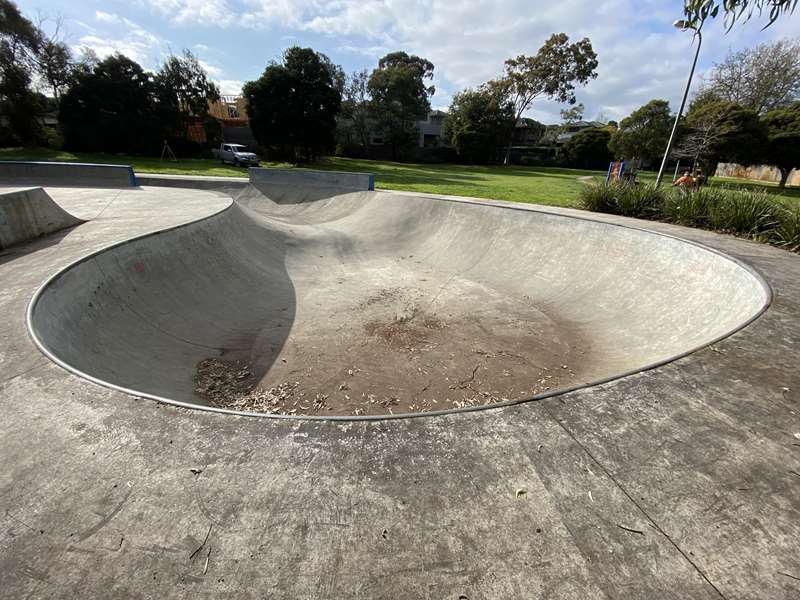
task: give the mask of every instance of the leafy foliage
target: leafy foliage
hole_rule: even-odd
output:
[[[781,216],[780,222],[773,235],[774,240],[773,243],[795,252],[800,251],[800,205],[796,204],[784,207],[784,211]]]
[[[597,182],[585,186],[579,194],[579,206],[587,210],[640,218],[659,218],[662,213],[662,209],[667,192],[660,188],[647,184],[633,185],[626,183],[614,183],[607,185],[603,183]]]
[[[655,99],[636,110],[629,116],[622,120],[611,138],[610,147],[617,158],[635,158],[651,164],[657,162],[667,143],[671,130],[673,117],[670,113],[669,102]]]
[[[79,73],[70,89],[62,96],[59,115],[67,148],[79,150],[144,153],[158,151],[162,137],[162,129],[158,120],[155,107],[156,88],[151,75],[135,62],[118,53],[98,63],[91,71]]]
[[[361,148],[362,156],[367,156],[369,151],[370,137],[370,99],[368,87],[369,73],[365,70],[353,73],[345,78],[342,97],[341,118],[338,124],[338,141],[344,145],[356,144]]]
[[[738,20],[747,21],[755,14],[760,17],[766,10],[768,21],[767,26],[771,25],[781,17],[794,11],[797,5],[797,0],[684,0],[684,14],[690,23],[699,26],[708,18],[716,18],[722,10],[729,30]]]
[[[282,63],[270,64],[259,79],[245,83],[243,91],[246,100],[251,129],[257,141],[263,146],[271,148],[280,156],[295,161],[299,159],[314,160],[319,154],[333,147],[336,123],[335,119],[341,108],[341,95],[336,86],[341,69],[334,66],[327,57],[308,48],[292,47],[286,51]]]
[[[485,86],[476,90],[467,89],[455,95],[451,104],[443,125],[443,135],[456,150],[461,160],[471,163],[487,163],[496,158],[500,146],[504,141],[509,122],[513,120],[513,107],[509,101],[496,93],[490,88]]]
[[[153,80],[158,101],[158,110],[162,122],[172,124],[181,136],[185,136],[189,123],[190,117],[197,117],[204,120],[209,110],[209,103],[219,99],[219,90],[215,84],[209,81],[206,72],[195,56],[188,50],[184,50],[182,56],[169,56]]]
[[[535,99],[545,97],[567,104],[576,104],[575,89],[576,85],[584,85],[591,79],[596,78],[597,56],[588,37],[574,43],[569,43],[569,37],[562,32],[551,36],[534,56],[520,55],[505,61],[505,71],[503,77],[488,84],[500,94],[507,97],[514,107],[514,119],[507,134],[508,144],[505,162],[508,163],[513,136],[514,126]]]
[[[778,198],[764,191],[742,190],[720,187],[705,187],[695,191],[666,188],[656,188],[647,184],[633,185],[626,183],[606,185],[602,183],[594,183],[583,188],[579,194],[579,206],[588,210],[639,218],[664,220],[684,225],[699,227],[745,236],[796,251],[800,249],[800,207],[795,205],[787,206]]]
[[[766,111],[787,106],[800,95],[800,40],[778,40],[770,43],[765,43],[727,55],[723,62],[715,65],[708,79],[706,92],[714,95],[717,99],[736,103],[760,114]]]
[[[0,114],[8,120],[8,131],[0,132],[5,143],[37,143],[41,138],[42,132],[37,119],[44,112],[44,99],[31,89],[32,76],[37,66],[36,60],[43,43],[41,31],[22,15],[16,5],[8,0],[0,0]]]
[[[693,104],[686,116],[685,125],[686,132],[678,150],[679,155],[690,156],[705,169],[706,173],[712,173],[719,161],[753,164],[760,161],[767,141],[766,128],[754,111],[730,102],[720,101],[707,101],[699,104]]]
[[[790,107],[771,111],[765,114],[761,121],[767,126],[768,138],[765,154],[765,161],[779,169],[781,176],[779,187],[784,188],[790,173],[794,168],[800,168],[800,102],[797,102]]]
[[[561,150],[564,161],[567,165],[575,168],[600,169],[607,167],[612,157],[609,147],[611,135],[607,129],[603,128],[586,129],[577,133],[566,142]]]
[[[403,52],[393,52],[381,58],[377,67],[370,76],[367,87],[372,99],[372,107],[377,127],[383,134],[385,140],[391,147],[393,158],[397,158],[413,146],[416,135],[415,121],[426,118],[430,108],[430,98],[436,89],[425,81],[433,78],[434,65],[426,59]]]

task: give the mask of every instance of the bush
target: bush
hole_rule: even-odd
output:
[[[768,238],[780,224],[782,208],[778,202],[766,192],[744,191],[725,189],[718,202],[711,206],[710,215],[710,227],[720,231],[746,235],[759,239]]]
[[[616,186],[598,182],[593,182],[582,188],[578,195],[578,203],[580,208],[591,211],[617,214],[616,210],[615,191]]]
[[[642,185],[593,183],[583,188],[579,194],[579,204],[581,208],[593,211],[647,219],[661,219],[671,222],[746,236],[794,251],[800,250],[800,205],[785,205],[778,199],[764,191],[741,190],[719,187],[707,187],[691,192],[678,189],[656,189],[650,185]]]
[[[792,251],[800,251],[800,206],[795,205],[790,207],[784,207],[780,214],[780,222],[773,234],[773,243]]]
[[[634,185],[623,183],[615,183],[607,185],[603,183],[593,183],[582,189],[579,195],[579,202],[582,208],[593,211],[647,219],[656,219],[662,217],[665,201],[665,192],[648,184]]]
[[[710,228],[710,214],[713,207],[722,202],[725,191],[719,188],[709,187],[704,187],[691,193],[676,189],[667,194],[664,209],[664,216],[666,220],[679,224],[704,228]]]

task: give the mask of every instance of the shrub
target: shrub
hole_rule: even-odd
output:
[[[783,210],[778,201],[767,193],[760,191],[735,190],[725,189],[719,201],[712,206],[710,212],[710,227],[717,230],[750,236],[762,240],[770,236],[780,224]]]
[[[780,214],[780,222],[773,234],[773,243],[792,251],[800,251],[800,206],[795,205],[793,206],[784,207]]]
[[[625,216],[652,219],[658,218],[662,215],[665,197],[665,192],[648,184],[641,185],[592,183],[583,188],[579,194],[579,202],[582,208],[598,212],[603,212]]]
[[[747,236],[795,251],[800,250],[800,205],[784,205],[780,200],[764,191],[740,190],[721,187],[705,187],[692,192],[675,189],[657,189],[649,185],[612,184],[607,186],[599,182],[585,186],[579,194],[579,207],[593,211],[649,219],[663,219],[670,222]]]
[[[614,186],[608,186],[600,182],[592,182],[581,189],[578,195],[578,203],[580,208],[591,211],[616,214],[615,204],[615,193]]]
[[[623,184],[614,186],[619,190],[617,196],[620,215],[649,219],[657,219],[662,216],[665,199],[665,191],[652,185],[648,184],[630,185]]]
[[[667,220],[678,224],[706,228],[710,227],[710,214],[713,207],[722,202],[725,194],[724,189],[712,187],[704,187],[691,193],[675,189],[665,195],[664,216]]]

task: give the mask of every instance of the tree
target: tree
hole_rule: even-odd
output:
[[[612,156],[608,146],[611,139],[609,131],[604,128],[593,128],[580,131],[567,141],[561,149],[562,158],[567,165],[575,168],[594,169],[606,168],[611,160]]]
[[[734,53],[729,53],[722,63],[716,64],[708,79],[705,92],[715,95],[718,99],[737,103],[744,107],[760,113],[787,106],[800,96],[800,40],[780,40],[770,43],[766,43]]]
[[[560,110],[560,114],[563,124],[569,125],[582,121],[585,110],[583,103],[579,103],[568,109],[564,109]]]
[[[637,109],[629,116],[623,119],[611,137],[610,148],[617,158],[626,157],[632,159],[639,159],[646,163],[653,164],[658,161],[670,135],[673,119],[670,113],[669,103],[665,100],[654,99]]]
[[[73,75],[73,64],[71,51],[64,42],[47,40],[42,46],[38,56],[39,68],[43,78],[53,92],[53,97],[57,100],[59,99],[63,90],[68,86],[72,79]]]
[[[378,67],[372,72],[368,82],[368,90],[372,98],[373,111],[378,127],[391,147],[392,158],[398,158],[401,153],[413,145],[416,138],[415,122],[426,118],[430,110],[430,98],[436,90],[433,86],[427,85],[426,81],[433,78],[434,65],[426,59],[403,52],[392,52],[379,59]]]
[[[714,158],[717,147],[721,145],[724,138],[730,131],[731,123],[726,122],[726,110],[718,101],[717,106],[698,115],[695,108],[691,122],[691,126],[684,131],[678,144],[673,152],[676,157],[692,160],[692,170],[696,169],[701,162],[707,173],[711,173],[710,164]]]
[[[346,131],[347,142],[351,141],[351,132],[356,142],[361,148],[364,155],[368,155],[370,139],[370,124],[369,120],[370,110],[370,99],[368,87],[369,73],[365,70],[352,73],[346,77],[343,89],[342,110],[342,120],[347,122]]]
[[[800,168],[800,102],[796,102],[792,106],[768,112],[763,116],[762,121],[767,127],[768,139],[765,154],[765,158],[767,163],[779,169],[781,176],[779,187],[784,189],[791,171],[795,168]]]
[[[37,69],[43,82],[52,92],[53,98],[57,101],[64,90],[72,80],[74,70],[76,66],[70,49],[61,36],[62,26],[62,18],[56,18],[49,33],[44,32],[49,20],[40,17],[36,25],[41,37],[41,43],[35,58]]]
[[[336,70],[327,57],[309,48],[292,47],[285,51],[282,63],[269,64],[260,78],[246,83],[243,89],[252,132],[261,146],[273,148],[278,154],[295,161],[301,158],[313,161],[318,155],[332,147],[335,139],[336,117],[341,108],[341,96],[336,87]]]
[[[508,99],[495,93],[490,87],[484,86],[477,90],[467,89],[455,95],[443,124],[443,135],[455,149],[461,159],[470,163],[487,163],[496,157],[498,149],[503,143],[508,126],[514,115],[514,108]]]
[[[154,153],[160,145],[164,133],[160,125],[156,112],[155,88],[151,74],[144,71],[139,64],[120,54],[115,54],[98,63],[93,69],[79,72],[70,88],[61,98],[59,116],[67,148],[78,150],[136,153]]]
[[[508,97],[515,109],[514,119],[507,133],[508,144],[504,162],[508,165],[515,125],[536,98],[545,97],[564,103],[575,104],[576,100],[574,91],[577,84],[583,85],[597,76],[596,69],[599,62],[588,37],[570,45],[568,36],[562,32],[551,36],[534,56],[521,55],[505,61],[505,71],[502,78],[490,83],[500,93]]]
[[[708,18],[717,18],[721,9],[729,30],[737,20],[747,21],[756,13],[759,17],[767,10],[768,22],[766,27],[772,24],[782,16],[792,13],[796,7],[798,0],[684,0],[684,15],[689,22],[696,26],[700,26]]]
[[[219,99],[219,88],[209,80],[205,70],[194,55],[188,49],[183,51],[183,55],[179,57],[172,55],[164,63],[154,79],[160,121],[170,129],[174,130],[185,139],[192,117],[204,122],[209,110],[209,103]]]
[[[43,43],[42,34],[34,24],[22,15],[16,5],[8,0],[0,0],[0,114],[8,120],[8,131],[3,132],[4,143],[37,143],[41,136],[41,128],[38,120],[44,110],[44,98],[31,89],[32,76],[37,66],[37,55]]]
[[[766,128],[754,111],[742,107],[734,103],[723,102],[706,102],[691,106],[685,120],[686,132],[683,136],[683,140],[691,140],[693,136],[701,141],[694,142],[694,149],[688,141],[681,142],[685,151],[694,152],[696,161],[700,163],[707,173],[712,173],[716,168],[716,164],[721,161],[738,163],[746,165],[755,164],[762,160],[764,150],[767,140]]]

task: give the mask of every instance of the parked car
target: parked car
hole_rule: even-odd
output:
[[[238,144],[228,144],[224,143],[220,145],[219,156],[222,164],[231,164],[235,166],[256,167],[260,164],[258,156],[254,153],[249,151],[246,146]]]

